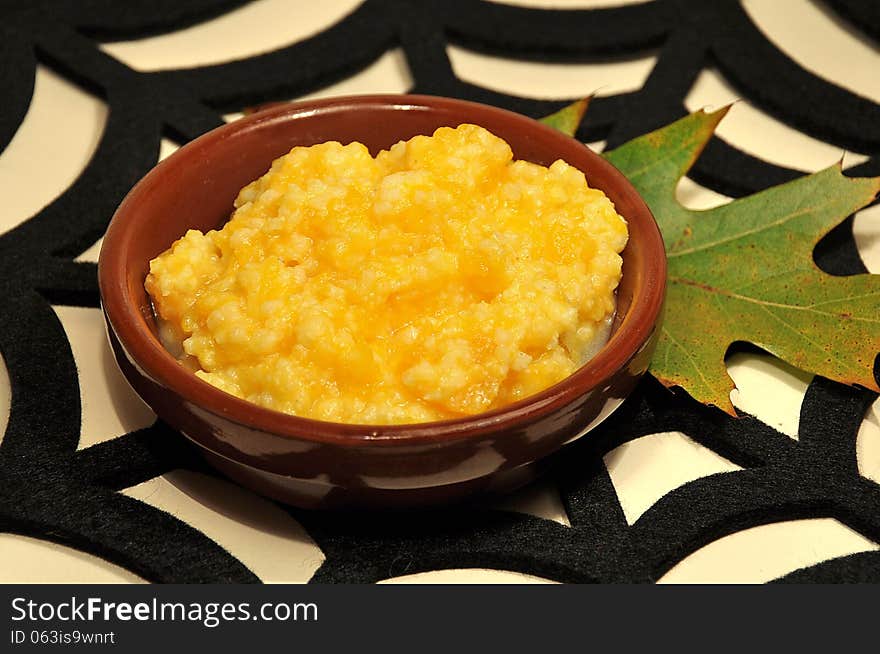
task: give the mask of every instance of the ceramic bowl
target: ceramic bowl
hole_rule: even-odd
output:
[[[531,480],[541,469],[541,460],[566,444],[584,436],[620,404],[646,370],[652,353],[664,299],[666,263],[662,239],[651,213],[632,185],[612,166],[581,143],[527,117],[492,107],[448,98],[408,95],[380,95],[337,98],[275,106],[213,130],[183,147],[155,167],[132,189],[115,213],[104,240],[99,263],[100,290],[109,339],[118,364],[131,385],[155,412],[199,447],[209,463],[239,483],[269,497],[301,507],[400,507],[449,502],[478,494],[508,491]],[[479,124],[508,141],[516,157],[547,165],[560,158],[583,171],[592,186],[603,189],[629,223],[630,238],[623,255],[623,273],[617,296],[617,313],[609,342],[592,360],[561,382],[523,401],[486,413],[449,421],[390,426],[335,424],[283,414],[234,397],[202,381],[178,363],[159,341],[156,322],[144,284],[150,261],[191,228],[207,231],[226,222],[239,189],[265,172],[273,160],[293,147],[332,140],[365,143],[374,154],[398,141],[464,122]]]

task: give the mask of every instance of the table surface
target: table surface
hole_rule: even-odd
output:
[[[225,480],[180,469],[120,491],[183,520],[226,549],[265,582],[307,582],[325,558],[321,550],[289,513]],[[4,232],[32,216],[75,182],[98,145],[108,116],[108,105],[44,63],[39,63],[32,102],[14,138],[0,156],[0,197],[5,198],[0,228]],[[250,57],[310,36],[340,20],[360,3],[356,0],[309,2],[261,0],[181,30],[135,40],[100,44],[101,49],[137,71],[186,68]],[[878,544],[831,517],[789,520],[738,531],[701,547],[666,572],[660,582],[762,582],[833,557],[880,549]],[[877,45],[835,16],[825,6],[805,0],[743,0],[746,11],[768,39],[802,67],[880,104],[880,55]],[[655,56],[609,58],[600,62],[571,64],[509,59],[452,45],[447,50],[454,72],[463,80],[506,93],[546,99],[576,97],[597,90],[599,96],[640,89],[655,64]],[[67,335],[80,376],[82,422],[80,450],[151,424],[155,417],[130,390],[110,360],[99,309],[59,305],[53,307]],[[621,445],[603,457],[628,524],[632,524],[664,494],[683,484],[714,473],[737,470],[738,466],[678,431],[648,435]],[[842,159],[846,168],[867,160],[865,153],[848,152],[804,134],[740,98],[717,131],[727,142],[765,161],[803,171],[816,171]],[[57,543],[12,533],[0,533],[0,580],[8,582],[140,582],[140,576],[98,557]],[[740,352],[726,362],[738,388],[731,397],[736,406],[793,439],[797,438],[800,406],[811,377],[771,357]],[[380,92],[405,92],[413,85],[403,51],[393,47],[364,69],[307,97]],[[565,524],[567,519],[553,481],[543,481],[495,504]],[[514,572],[482,569],[455,569],[395,575],[392,582],[539,582],[544,580]],[[880,483],[880,403],[873,403],[859,432],[857,450],[861,475]],[[687,109],[724,105],[738,99],[738,94],[717,70],[706,67],[686,96]],[[869,271],[880,273],[880,205],[857,213],[853,230],[858,250]],[[729,199],[686,178],[678,189],[679,200],[691,207],[712,207]],[[635,3],[618,0],[511,0],[509,4],[546,7],[591,8]],[[4,431],[10,405],[9,381],[0,365],[0,435]],[[97,261],[100,240],[78,257],[81,261]],[[163,138],[160,158],[174,151],[177,143]]]

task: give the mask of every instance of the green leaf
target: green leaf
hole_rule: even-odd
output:
[[[730,345],[738,340],[752,343],[799,368],[841,382],[879,390],[873,375],[874,358],[880,349],[880,275],[829,276],[815,265],[812,255],[816,243],[845,217],[870,203],[880,190],[880,178],[846,178],[838,165],[710,210],[697,211],[685,208],[675,199],[676,184],[694,163],[727,109],[712,113],[697,112],[670,125],[626,143],[605,155],[636,187],[653,212],[663,233],[668,257],[668,289],[666,315],[650,370],[665,386],[680,386],[702,403],[713,404],[735,416],[729,396],[734,385],[725,368],[724,357]]]
[[[581,122],[589,104],[591,98],[587,97],[571,104],[552,114],[540,119],[541,122],[550,126],[570,136],[574,136]]]

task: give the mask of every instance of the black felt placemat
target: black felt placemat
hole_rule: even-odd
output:
[[[96,153],[79,179],[50,205],[0,238],[0,348],[13,389],[10,417],[0,449],[0,529],[57,541],[100,555],[151,580],[167,582],[259,581],[247,567],[203,534],[170,515],[116,492],[176,468],[203,468],[181,437],[161,424],[80,451],[80,388],[72,350],[51,304],[97,307],[96,266],[73,259],[101,235],[122,196],[155,162],[162,135],[184,142],[221,123],[220,112],[311,92],[361,69],[391,47],[402,46],[417,92],[460,97],[503,106],[535,117],[551,113],[565,103],[504,95],[458,80],[445,53],[447,41],[510,57],[579,62],[656,53],[658,62],[640,90],[596,98],[578,135],[583,141],[607,140],[609,148],[685,115],[684,98],[702,69],[715,66],[743,97],[783,122],[826,142],[873,155],[848,174],[880,174],[880,106],[803,69],[763,36],[736,1],[664,0],[604,10],[536,10],[472,0],[368,0],[337,24],[310,39],[245,60],[187,70],[140,74],[98,50],[95,39],[127,38],[181,28],[244,3],[232,0],[156,0],[120,3],[113,0],[0,0],[0,150],[8,145],[30,104],[36,64],[41,62],[108,102],[110,116]],[[407,515],[293,513],[328,557],[313,581],[364,582],[436,568],[488,567],[521,571],[563,581],[654,581],[689,553],[721,536],[752,526],[796,518],[831,517],[880,543],[880,486],[859,475],[855,450],[856,433],[873,394],[815,378],[802,405],[798,442],[747,416],[737,420],[667,391],[647,377],[632,397],[591,436],[558,456],[554,473],[572,526],[517,513],[466,507]],[[677,429],[745,469],[698,479],[669,492],[629,526],[601,457],[618,445],[647,434]],[[735,198],[799,176],[799,172],[767,163],[714,138],[692,172],[694,180]],[[788,575],[786,581],[880,581],[880,553],[865,553],[829,561]],[[818,245],[816,261],[826,271],[841,275],[864,272],[847,220]],[[828,6],[868,37],[880,38],[876,3],[869,0],[829,0]]]

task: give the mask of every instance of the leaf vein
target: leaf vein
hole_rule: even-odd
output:
[[[803,340],[812,345],[820,352],[826,352],[834,361],[848,369],[848,363],[837,358],[833,352],[827,350],[820,344],[816,342],[807,336],[801,331],[765,306],[759,306],[762,310],[781,323],[798,337]]]
[[[685,356],[691,364],[692,367],[697,373],[707,389],[711,390],[712,386],[708,381],[690,353],[683,345],[676,340],[665,326],[662,326],[662,331],[673,344],[684,353]],[[668,349],[667,351],[667,362],[668,360]]]
[[[721,295],[751,303],[760,306],[800,311],[804,311],[818,315],[840,319],[845,316],[844,312],[817,311],[813,307],[840,301],[844,301],[849,298],[836,299],[812,305],[805,305],[789,304],[760,299],[744,295],[731,291],[682,278],[672,278],[668,281],[688,286],[695,287],[711,294]],[[871,324],[880,324],[880,319],[857,316],[846,316],[851,320]],[[854,297],[869,297],[880,294],[879,292]]]
[[[841,298],[832,299],[808,305],[808,308],[812,308],[838,302],[864,299],[872,297],[880,297],[880,291],[873,292]]]
[[[834,197],[832,199],[824,203],[801,210],[785,214],[783,217],[776,221],[766,223],[749,230],[731,235],[714,241],[682,250],[668,253],[668,258],[672,258],[703,251],[709,249],[753,235],[783,224],[793,219],[806,214],[819,211],[834,203]]]

